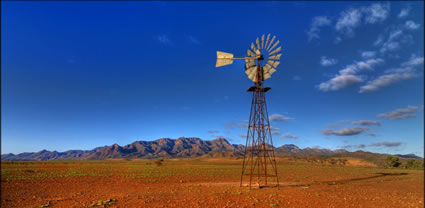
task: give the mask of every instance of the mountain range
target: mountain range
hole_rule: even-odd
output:
[[[14,154],[5,154],[1,155],[1,160],[6,161],[17,161],[32,160],[36,161],[55,160],[100,160],[114,158],[134,159],[137,158],[179,158],[202,157],[243,157],[244,151],[244,145],[238,144],[230,144],[226,139],[222,138],[206,141],[199,138],[190,137],[190,138],[181,137],[177,139],[162,138],[154,141],[137,141],[127,145],[123,146],[116,144],[109,146],[98,147],[91,150],[71,150],[63,152],[51,151],[44,150],[37,152]],[[326,156],[339,157],[355,157],[373,161],[378,158],[383,159],[389,155],[361,151],[349,152],[343,149],[334,150],[314,148],[307,148],[301,149],[295,145],[291,144],[287,144],[275,148],[275,152],[277,156],[308,157]],[[412,154],[406,155],[395,155],[402,158],[422,159],[422,158]]]

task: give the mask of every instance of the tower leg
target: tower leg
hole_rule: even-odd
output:
[[[269,89],[263,88],[262,83],[256,83],[256,86],[251,88],[253,92],[249,122],[245,149],[244,160],[243,160],[240,186],[242,186],[244,180],[249,176],[249,183],[250,190],[255,180],[258,187],[275,185],[279,187],[278,173],[276,163],[274,149],[272,140],[271,129],[268,116],[265,94],[265,91]],[[276,184],[268,183],[268,179],[273,179]]]

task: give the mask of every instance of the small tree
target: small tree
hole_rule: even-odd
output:
[[[386,160],[386,166],[389,167],[399,167],[401,164],[401,162],[400,162],[398,157],[390,156],[388,156]]]

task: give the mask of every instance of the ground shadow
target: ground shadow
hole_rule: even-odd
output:
[[[376,173],[377,175],[365,177],[355,178],[346,179],[342,180],[326,181],[321,181],[316,183],[304,184],[283,184],[279,186],[288,186],[301,187],[305,187],[313,185],[321,185],[325,184],[330,185],[336,185],[345,184],[356,181],[368,180],[371,179],[384,177],[389,176],[397,176],[408,175],[408,173]]]

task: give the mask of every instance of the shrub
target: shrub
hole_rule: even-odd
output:
[[[424,160],[421,160],[409,159],[404,166],[405,168],[414,169],[419,169],[424,168]]]
[[[157,166],[161,166],[163,164],[164,160],[162,159],[158,159],[160,160],[155,160],[154,162]]]
[[[386,163],[386,167],[399,167],[401,164],[401,162],[400,162],[398,157],[390,156],[388,156],[385,163]]]

